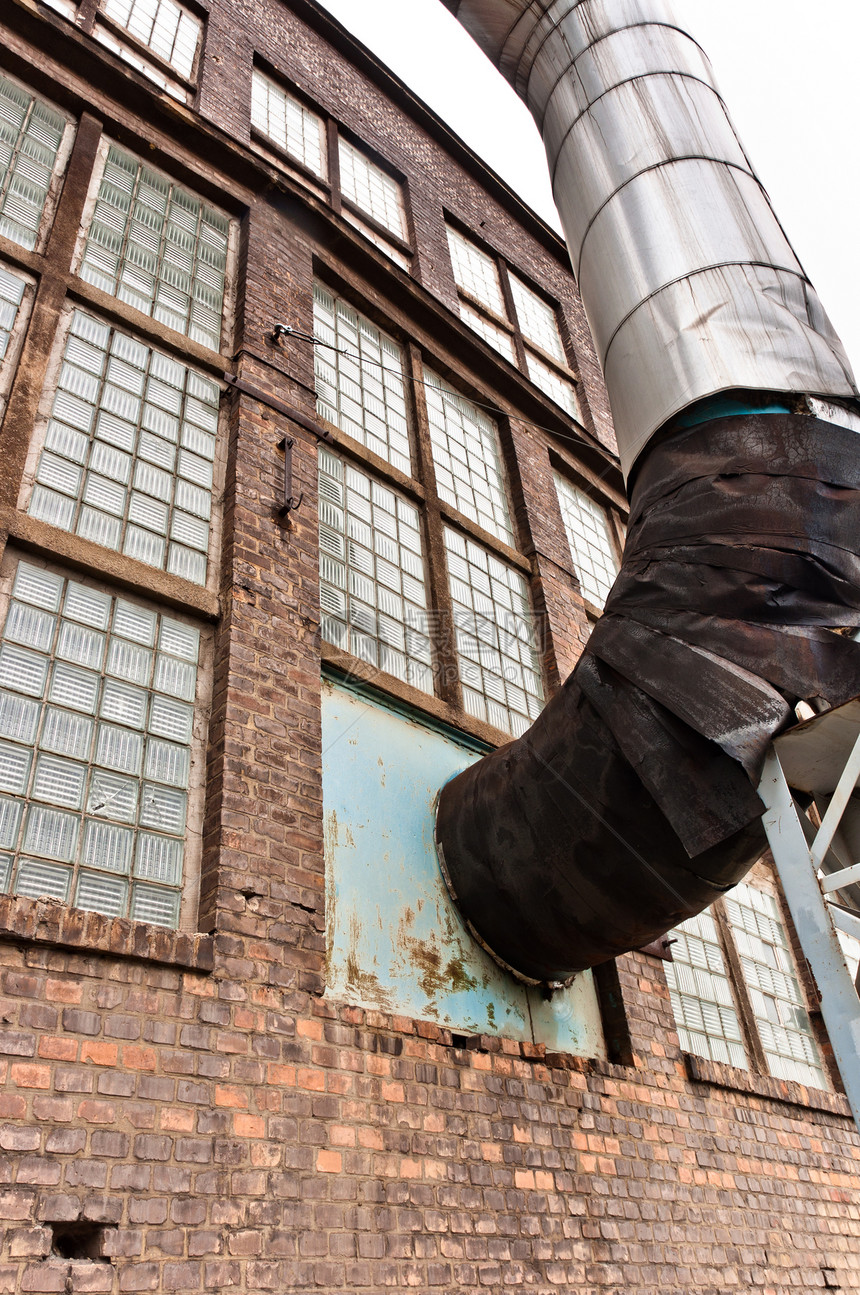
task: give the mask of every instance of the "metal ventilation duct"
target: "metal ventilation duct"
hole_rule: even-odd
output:
[[[472,930],[497,958],[528,979],[555,981],[657,937],[740,880],[764,847],[756,784],[771,737],[791,722],[797,700],[835,706],[860,692],[860,647],[846,634],[860,625],[860,420],[851,368],[732,129],[702,50],[678,27],[665,0],[444,0],[528,103],[542,131],[575,272],[604,368],[623,462],[633,481],[630,524],[621,573],[575,672],[524,737],[486,758],[442,788],[436,838],[448,884]]]
[[[650,437],[680,410],[716,392],[739,389],[851,397],[857,394],[847,356],[775,215],[733,127],[702,49],[679,27],[667,0],[444,0],[528,105],[544,138],[554,193],[575,273],[608,388],[622,465],[627,474]]]

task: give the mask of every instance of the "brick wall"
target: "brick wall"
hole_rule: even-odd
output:
[[[229,448],[218,600],[199,597],[192,611],[215,624],[216,656],[210,724],[200,911],[196,932],[174,933],[70,910],[54,902],[0,896],[0,1292],[113,1292],[484,1291],[683,1292],[857,1290],[860,1284],[859,1142],[844,1099],[686,1058],[680,1053],[660,959],[631,953],[599,977],[611,1060],[578,1058],[497,1037],[456,1035],[438,1026],[326,999],[315,438],[311,350],[266,341],[276,318],[310,327],[312,275],[322,266],[382,325],[418,346],[467,388],[512,411],[502,427],[522,547],[533,562],[536,606],[548,614],[550,676],[565,677],[589,628],[550,480],[553,462],[618,497],[618,469],[598,443],[539,434],[540,399],[507,376],[453,318],[457,299],[444,240],[444,209],[473,227],[561,303],[585,392],[587,432],[612,445],[604,394],[576,289],[556,251],[460,156],[451,158],[395,92],[346,60],[324,18],[315,32],[305,5],[212,3],[195,114],[163,101],[30,0],[13,0],[7,35],[9,71],[35,79],[78,116],[85,106],[112,133],[217,196],[241,221],[236,341],[220,362],[252,390],[226,392]],[[325,207],[325,196],[249,148],[247,77],[255,50],[407,176],[416,235],[417,284],[366,249]],[[143,593],[141,570],[70,544],[64,558],[89,574]],[[280,516],[283,436],[294,437],[294,493],[305,498],[286,526]],[[4,514],[3,543],[50,554],[50,539]],[[153,575],[150,594],[181,603],[186,591]],[[57,301],[68,283],[68,268],[52,264]],[[30,425],[17,416],[19,450],[33,431]],[[52,270],[33,256],[26,262],[37,275]],[[40,347],[53,336],[43,313]]]
[[[691,1291],[824,1289],[829,1281],[856,1290],[856,1140],[838,1097],[805,1107],[803,1092],[760,1095],[689,1080],[677,1049],[659,963],[635,954],[621,960],[620,979],[632,1025],[636,1067],[544,1054],[543,1049],[487,1037],[456,1041],[438,1027],[335,1004],[295,986],[274,955],[293,961],[293,932],[266,941],[256,932],[215,937],[215,972],[206,975],[35,947],[3,948],[4,1080],[0,1137],[10,1174],[0,1193],[7,1243],[0,1279],[8,1291],[401,1289]],[[48,1255],[52,1229],[81,1220],[101,1225],[96,1245],[109,1262],[69,1263]]]

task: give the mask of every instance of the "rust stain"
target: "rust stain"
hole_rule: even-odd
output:
[[[446,913],[446,934],[458,951],[448,954],[448,949],[440,948],[434,933],[429,939],[419,939],[408,932],[414,921],[414,911],[407,905],[399,921],[395,943],[415,969],[417,982],[431,1005],[441,995],[466,991],[477,988],[478,980],[467,972],[466,956]]]
[[[338,828],[337,812],[334,809],[324,816],[324,851],[327,859],[332,859],[334,850],[337,846]]]
[[[332,810],[324,817],[324,842],[326,859],[333,860],[334,853],[338,847],[343,846],[355,848],[355,841],[349,823],[341,824],[338,819],[336,810]]]
[[[466,971],[463,956],[451,958],[446,965],[444,970],[446,978],[455,992],[463,992],[476,988],[478,981]],[[488,1012],[492,1013],[492,1004],[488,1004]]]
[[[331,856],[329,835],[330,829],[330,817],[334,818],[336,825],[336,814],[324,818],[324,832],[326,867],[325,903],[326,935],[326,950],[325,955],[326,983],[331,984],[333,973],[332,959],[333,951],[333,934],[337,928],[337,889],[334,877],[334,870],[331,864]]]
[[[358,950],[361,939],[361,925],[356,914],[352,913],[349,923],[349,946],[345,960],[347,988],[365,999],[369,999],[385,1010],[392,1010],[390,995],[375,973],[365,970],[360,966]]]

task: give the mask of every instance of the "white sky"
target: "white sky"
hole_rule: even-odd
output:
[[[860,6],[854,0],[734,0],[675,0],[680,15],[709,55],[736,126],[793,245],[860,374],[860,256],[857,94]],[[526,110],[439,0],[319,0],[322,4],[388,65],[549,222],[556,224],[541,141]]]

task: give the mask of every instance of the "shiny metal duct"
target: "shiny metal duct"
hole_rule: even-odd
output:
[[[860,624],[860,409],[847,360],[738,143],[700,48],[675,25],[665,0],[445,0],[526,100],[542,129],[575,271],[605,371],[624,466],[632,478],[630,525],[621,572],[578,666],[526,735],[477,763],[441,790],[436,843],[449,887],[474,934],[499,960],[526,979],[553,983],[657,937],[737,883],[765,847],[757,780],[771,737],[790,724],[799,699],[826,708],[860,694],[860,646],[849,636]]]
[[[712,394],[732,389],[806,393],[851,398],[857,391],[846,355],[781,227],[739,141],[700,46],[677,25],[669,0],[444,0],[530,108],[545,142],[555,198],[609,394],[622,465],[627,474],[650,437],[684,407]]]

